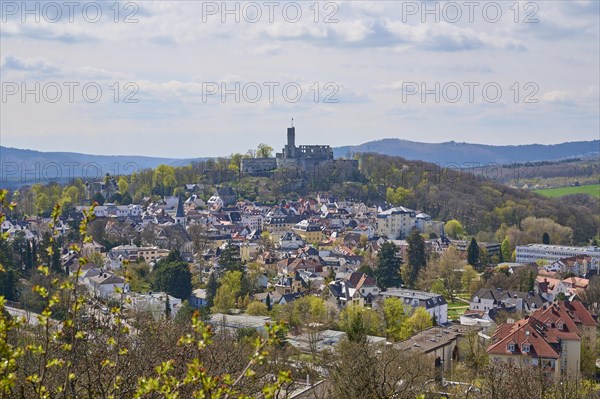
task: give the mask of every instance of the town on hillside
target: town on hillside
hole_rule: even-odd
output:
[[[528,217],[520,228],[503,226],[494,235],[468,233],[459,219],[437,220],[421,210],[385,202],[367,203],[325,192],[299,197],[287,197],[270,204],[242,198],[230,185],[190,182],[177,188],[178,195],[150,196],[126,205],[106,201],[99,205],[93,198],[121,198],[125,187],[110,176],[103,182],[86,184],[80,202],[52,216],[3,217],[1,254],[6,272],[0,275],[2,294],[6,299],[5,309],[13,317],[24,317],[24,330],[44,322],[58,326],[70,311],[55,309],[49,321],[43,317],[49,303],[37,288],[45,283],[39,265],[59,281],[71,281],[84,299],[75,318],[86,325],[126,328],[122,338],[134,349],[148,327],[161,325],[166,334],[186,329],[195,313],[219,335],[239,338],[268,336],[269,325],[284,323],[284,361],[280,364],[293,372],[282,397],[313,397],[351,388],[339,386],[340,378],[352,377],[352,362],[362,362],[361,356],[372,357],[375,377],[359,376],[359,380],[391,378],[414,394],[484,397],[498,373],[540,376],[543,386],[557,381],[562,389],[597,392],[598,366],[598,311],[600,307],[600,248],[596,245],[574,246],[571,230],[549,219]],[[294,128],[288,129],[288,144],[276,158],[243,160],[242,167],[247,173],[263,173],[281,162],[330,162],[307,154],[312,147],[294,147]],[[415,369],[386,376],[380,356],[393,362],[415,362]],[[518,386],[504,385],[507,397],[518,397]]]

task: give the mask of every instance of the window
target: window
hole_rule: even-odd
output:
[[[515,351],[515,344],[508,344],[508,351],[513,352]]]
[[[562,330],[564,329],[564,324],[562,323],[557,323],[556,325],[557,329]]]
[[[524,344],[522,347],[524,353],[529,353],[530,351],[530,345],[528,344]]]

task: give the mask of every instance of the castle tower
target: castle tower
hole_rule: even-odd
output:
[[[293,126],[287,129],[287,142],[288,146],[293,147],[295,147],[295,129]]]
[[[293,118],[292,120],[292,125],[291,127],[287,129],[287,144],[285,148],[284,154],[286,158],[294,158],[296,157],[295,136],[295,128],[293,125]]]

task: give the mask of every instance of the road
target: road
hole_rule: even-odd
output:
[[[36,313],[12,307],[6,306],[5,307],[5,308],[9,314],[10,314],[14,317],[17,317],[24,318],[26,322],[27,323],[31,325],[38,325],[39,323],[39,319],[40,315]]]

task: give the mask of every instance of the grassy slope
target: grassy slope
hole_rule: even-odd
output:
[[[588,185],[569,187],[565,187],[549,189],[537,190],[536,193],[540,194],[547,197],[561,197],[567,195],[574,194],[585,193],[597,198],[600,198],[600,184],[596,184],[592,185]]]

